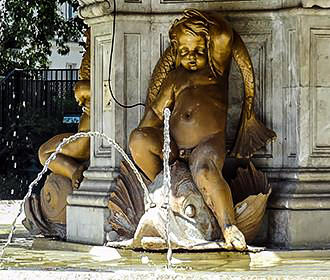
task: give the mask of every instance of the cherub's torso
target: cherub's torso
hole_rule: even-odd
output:
[[[175,140],[179,148],[193,148],[209,136],[225,129],[227,110],[227,86],[226,82],[227,78],[221,79],[216,79],[212,73],[210,68],[208,67],[198,71],[189,71],[181,67],[171,73],[170,79],[173,79],[174,87],[174,106],[170,122],[171,135]]]

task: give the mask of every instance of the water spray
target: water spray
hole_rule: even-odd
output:
[[[18,218],[21,214],[23,210],[24,205],[27,199],[29,199],[32,193],[33,188],[41,179],[43,175],[47,172],[49,164],[56,158],[57,154],[61,152],[63,146],[76,140],[83,137],[91,137],[91,136],[104,138],[119,152],[128,163],[132,169],[143,189],[147,202],[146,209],[152,208],[156,206],[154,202],[151,200],[149,192],[139,172],[132,161],[121,147],[112,139],[103,133],[97,132],[79,132],[67,138],[64,138],[61,143],[57,146],[56,150],[50,156],[46,161],[44,166],[42,170],[38,174],[36,178],[32,181],[28,187],[28,191],[23,200],[20,204],[18,213],[15,218],[11,226],[11,230],[8,236],[8,238],[4,246],[0,250],[0,256],[2,257],[4,253],[5,248],[8,247],[12,240],[14,232],[16,228],[16,223]]]
[[[142,178],[139,172],[132,161],[121,147],[112,139],[103,133],[97,132],[79,132],[67,138],[64,138],[47,160],[42,170],[38,174],[36,178],[32,181],[28,187],[28,191],[24,198],[20,204],[18,213],[15,218],[11,226],[11,230],[8,236],[8,238],[5,244],[0,251],[0,256],[2,257],[6,248],[12,241],[13,235],[16,228],[16,223],[18,218],[22,213],[24,205],[27,199],[29,199],[32,193],[34,187],[41,179],[43,175],[47,172],[49,165],[61,151],[64,145],[71,143],[80,138],[85,137],[98,137],[106,139],[110,145],[112,145],[124,158],[132,169],[143,189],[147,201],[146,210],[147,212],[149,208],[153,208],[157,205],[151,199],[149,191]],[[172,263],[172,251],[169,231],[170,219],[169,217],[171,209],[170,210],[169,200],[171,188],[171,178],[169,160],[171,150],[170,147],[170,138],[169,121],[171,113],[169,109],[165,107],[164,114],[164,135],[163,158],[164,173],[163,180],[163,185],[166,192],[164,205],[162,207],[167,210],[166,230],[167,243],[168,247],[167,256],[168,267],[170,267]]]
[[[169,231],[170,221],[170,213],[171,209],[170,207],[169,200],[171,188],[171,178],[169,162],[170,152],[171,152],[170,145],[170,138],[169,121],[171,113],[169,109],[165,107],[164,112],[164,133],[163,131],[164,136],[163,157],[163,186],[166,191],[165,198],[165,202],[163,206],[167,211],[166,220],[166,233],[168,249],[167,253],[167,257],[168,267],[170,267],[172,263],[172,258],[173,254],[172,251]]]

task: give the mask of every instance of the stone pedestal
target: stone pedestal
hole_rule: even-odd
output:
[[[112,85],[116,98],[126,105],[144,101],[149,79],[153,68],[161,54],[168,44],[168,30],[174,19],[180,16],[184,8],[219,11],[241,35],[249,50],[256,75],[256,110],[260,119],[277,133],[279,139],[256,154],[254,158],[255,164],[267,173],[274,188],[268,211],[268,233],[262,235],[270,246],[292,248],[317,248],[330,247],[330,193],[330,94],[330,16],[329,1],[289,0],[228,1],[224,0],[204,1],[140,0],[117,1],[117,18],[115,44],[111,76]],[[116,139],[120,145],[127,148],[128,137],[131,130],[136,127],[143,114],[143,107],[126,110],[115,104],[111,98],[107,88],[113,17],[111,16],[112,6],[106,1],[82,0],[80,12],[92,30],[92,129],[103,132]],[[120,158],[104,141],[97,139],[91,145],[91,164],[81,188],[73,193],[69,199],[68,218],[68,238],[75,241],[101,244],[105,239],[104,221],[111,213],[107,210],[106,203]],[[228,146],[232,143],[238,122],[243,92],[243,81],[236,66],[233,62],[230,78],[230,105],[228,121],[227,142]]]
[[[273,180],[273,196],[270,202],[268,239],[272,246],[290,248],[325,248],[330,246],[330,224],[329,220],[330,212],[330,132],[329,125],[330,115],[329,110],[330,106],[329,93],[330,79],[329,74],[330,66],[329,62],[330,52],[330,9],[294,9],[283,14],[282,21],[283,38],[282,59],[285,63],[283,69],[282,92],[277,92],[282,95],[282,118],[278,119],[282,124],[283,137],[278,139],[282,146],[282,156],[277,154],[277,158],[283,160],[280,167],[269,167],[269,175]]]
[[[68,204],[67,211],[67,239],[70,241],[100,245],[106,243],[106,233],[112,230],[107,222],[111,214],[108,207],[109,198],[117,172],[116,167],[119,160],[115,150],[109,145],[105,139],[93,138],[91,142],[91,149],[90,166],[88,170],[83,173],[85,177],[79,189],[73,192],[67,199]],[[117,122],[121,122],[116,111],[117,110],[110,98],[110,94],[108,86],[108,80],[115,81],[116,79],[114,68],[111,72],[111,77],[109,77],[109,58],[112,40],[111,34],[112,28],[112,18],[108,16],[112,11],[112,7],[108,1],[96,1],[87,0],[81,1],[80,15],[85,18],[86,22],[91,28],[91,120],[91,130],[101,132],[115,140],[120,142],[119,135],[116,131]],[[111,86],[116,93],[116,84],[114,81]],[[120,62],[114,57],[114,65]]]

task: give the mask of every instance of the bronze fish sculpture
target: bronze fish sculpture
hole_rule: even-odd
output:
[[[107,246],[131,249],[162,250],[167,248],[167,224],[172,248],[194,250],[227,248],[222,236],[221,231],[213,214],[205,203],[201,194],[193,181],[188,167],[184,162],[176,161],[171,167],[171,189],[169,193],[169,202],[170,212],[166,208],[166,190],[163,185],[163,173],[161,172],[152,184],[148,179],[144,178],[149,190],[152,201],[157,205],[148,209],[143,190],[132,171],[127,163],[121,162],[120,174],[117,178],[113,191],[110,196],[108,207],[112,213],[108,221],[112,229],[109,235]],[[253,240],[258,231],[264,215],[268,198],[271,190],[266,177],[262,172],[256,170],[251,161],[246,168],[238,168],[236,178],[230,182],[235,205],[235,217],[237,222],[236,226],[241,230],[248,242]],[[60,178],[55,180],[54,176],[61,176],[52,174],[46,181],[46,188],[41,192],[40,196],[34,195],[26,201],[25,206],[26,218],[24,222],[25,227],[33,234],[41,234],[65,239],[66,223],[65,217],[66,203],[66,196],[72,191],[70,181],[64,177],[61,185],[57,184]]]
[[[171,166],[171,189],[169,193],[169,212],[166,208],[166,190],[163,185],[163,173],[161,172],[149,186],[150,196],[156,206],[142,211],[141,204],[146,205],[141,188],[140,196],[130,196],[131,192],[128,182],[136,182],[135,187],[137,187],[136,179],[132,177],[128,180],[127,176],[132,176],[128,166],[122,162],[120,175],[117,182],[117,188],[109,202],[109,208],[114,212],[109,221],[118,238],[108,242],[108,246],[137,249],[160,250],[167,248],[167,225],[172,248],[194,250],[226,248],[220,229],[213,214],[207,206],[197,188],[185,163],[178,161]],[[258,231],[265,212],[267,200],[270,193],[270,187],[264,174],[256,170],[251,161],[246,169],[238,168],[236,179],[232,181],[233,192],[240,189],[241,183],[245,182],[246,195],[239,194],[245,199],[235,205],[235,215],[237,222],[237,226],[243,233],[248,242],[253,240]],[[141,211],[135,212],[134,202],[140,204]],[[140,218],[133,220],[133,216]],[[120,201],[119,196],[125,199]],[[121,193],[125,193],[124,197]]]

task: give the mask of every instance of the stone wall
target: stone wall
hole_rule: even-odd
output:
[[[290,248],[323,247],[330,245],[330,198],[330,134],[329,123],[330,117],[329,78],[330,62],[330,9],[308,8],[317,4],[322,7],[327,7],[329,1],[296,0],[286,1],[279,0],[265,1],[224,1],[126,0],[118,2],[118,11],[116,28],[115,47],[111,77],[114,93],[121,102],[128,104],[144,101],[149,79],[153,68],[161,54],[168,44],[168,29],[175,18],[179,17],[185,8],[197,8],[201,10],[218,10],[242,37],[248,48],[252,59],[256,76],[256,107],[259,118],[277,133],[278,137],[277,141],[269,145],[255,156],[254,162],[267,173],[272,182],[273,193],[269,208],[269,216],[268,233],[263,235],[270,245]],[[95,2],[91,0],[84,0],[81,13],[92,28],[92,48],[94,52],[92,59],[93,118],[91,127],[116,139],[118,143],[127,148],[127,140],[130,132],[138,123],[143,113],[143,107],[126,110],[114,104],[107,89],[113,18],[110,14],[113,7],[106,2]],[[85,207],[83,200],[75,202],[75,197],[95,195],[106,198],[111,188],[112,175],[121,158],[102,140],[96,140],[92,145],[91,165],[81,188],[72,196],[71,207]],[[228,133],[228,146],[232,142],[239,116],[243,92],[243,81],[234,62],[230,76],[230,107]],[[313,228],[319,228],[316,235],[309,230]]]

